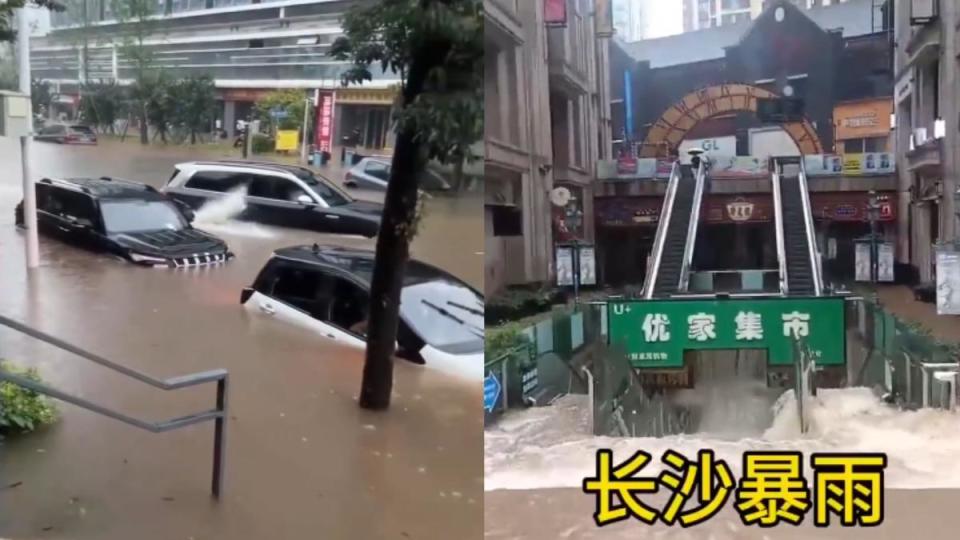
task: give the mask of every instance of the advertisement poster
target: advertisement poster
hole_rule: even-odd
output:
[[[544,0],[544,17],[546,26],[563,27],[567,25],[566,0]]]
[[[941,250],[937,251],[936,277],[937,283],[937,314],[942,315],[960,315],[960,252]]]
[[[768,173],[768,167],[766,162],[754,157],[748,156],[720,155],[716,156],[712,155],[709,157],[712,163],[710,171],[711,177],[718,178],[728,178],[751,177],[766,176]]]
[[[573,255],[573,251],[571,247],[556,247],[556,254],[557,286],[571,286],[574,284],[573,277],[574,279]]]
[[[595,262],[595,251],[594,247],[580,247],[579,262],[580,286],[592,286],[597,284]]]
[[[863,154],[847,154],[843,156],[843,166],[842,175],[855,176],[877,174],[892,174],[894,171],[894,162],[893,155],[889,153],[867,153]]]
[[[881,242],[877,245],[878,255],[878,282],[894,282],[894,251],[893,244],[888,242]],[[870,263],[870,254],[871,246],[869,242],[857,242],[855,245],[855,280],[859,282],[871,282]]]
[[[668,179],[672,171],[673,161],[668,159],[656,159],[655,164],[655,178],[661,178]]]
[[[892,243],[885,242],[878,245],[878,280],[881,282],[894,282],[894,249]]]
[[[867,243],[859,242],[855,244],[855,280],[859,282],[870,282],[870,245]]]
[[[822,154],[808,155],[804,156],[804,165],[808,176],[823,176],[840,175],[843,171],[843,163],[841,157],[836,155]]]
[[[317,108],[317,125],[315,143],[318,151],[325,152],[332,152],[334,101],[334,93],[321,91],[319,94],[319,104]]]
[[[601,180],[628,180],[640,178],[650,179],[655,177],[657,164],[656,160],[652,158],[621,158],[617,160],[602,160],[597,162],[597,177]]]

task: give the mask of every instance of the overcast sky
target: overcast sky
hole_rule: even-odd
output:
[[[636,2],[643,2],[646,8],[646,12],[649,13],[646,25],[647,31],[647,38],[653,38],[660,37],[682,33],[683,29],[682,14],[682,0],[629,0]]]

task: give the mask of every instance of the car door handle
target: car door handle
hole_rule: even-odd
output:
[[[274,315],[276,311],[275,310],[272,305],[264,303],[260,304],[260,310],[265,313],[269,315]]]
[[[339,220],[340,218],[340,216],[336,215],[326,214],[325,217],[326,219],[335,220]]]

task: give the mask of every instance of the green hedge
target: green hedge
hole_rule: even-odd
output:
[[[488,299],[485,306],[485,321],[488,326],[497,325],[509,321],[513,321],[552,310],[552,305],[565,303],[566,299],[562,291],[544,289],[534,290],[518,288],[506,290]]]
[[[57,412],[55,407],[46,397],[7,381],[2,381],[0,385],[0,434],[6,433],[29,432],[41,426],[53,423],[57,418]],[[35,368],[24,369],[13,366],[9,363],[0,361],[0,369],[26,378],[38,382],[42,382]]]

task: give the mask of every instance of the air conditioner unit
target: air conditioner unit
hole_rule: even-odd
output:
[[[922,146],[928,140],[927,131],[927,127],[920,127],[914,129],[914,141],[916,146]]]

